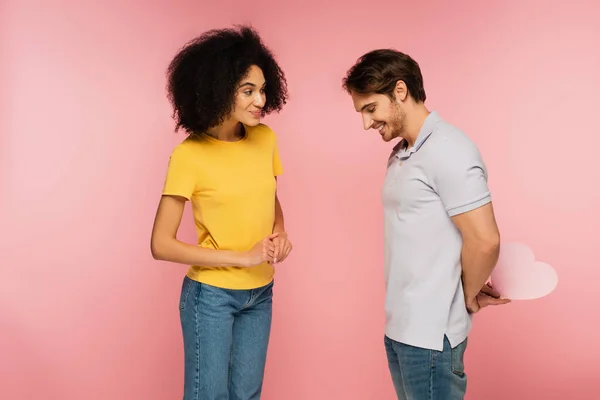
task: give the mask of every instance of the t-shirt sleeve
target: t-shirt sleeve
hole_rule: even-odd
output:
[[[195,190],[196,184],[196,175],[192,160],[189,153],[183,147],[179,146],[172,151],[168,164],[167,172],[162,194],[167,195],[180,196],[190,200]]]
[[[282,174],[283,172],[283,168],[279,154],[278,143],[276,135],[273,132],[274,139],[274,143],[273,162],[273,166],[274,176],[278,176]]]
[[[449,216],[455,216],[473,210],[491,202],[491,194],[487,182],[487,170],[480,153],[475,144],[465,138],[450,146],[446,141],[444,148],[440,148],[433,162],[434,166],[432,173],[432,187],[440,197]]]

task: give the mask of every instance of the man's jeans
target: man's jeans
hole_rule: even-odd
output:
[[[465,395],[467,382],[467,377],[464,371],[464,355],[467,344],[467,339],[453,349],[445,336],[443,351],[430,350],[406,345],[392,340],[385,336],[385,345],[389,367],[396,392],[399,400],[463,400]]]
[[[184,400],[256,400],[260,399],[272,318],[272,291],[273,283],[257,289],[249,290],[232,290],[219,288],[194,281],[186,277],[183,282],[180,303],[180,315],[183,334],[185,359]]]

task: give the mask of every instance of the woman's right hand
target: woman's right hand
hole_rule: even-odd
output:
[[[275,233],[260,241],[254,245],[252,249],[245,253],[245,263],[244,263],[246,267],[251,267],[259,265],[265,262],[273,263],[274,253],[275,248],[274,244],[272,240],[277,237],[280,233]]]

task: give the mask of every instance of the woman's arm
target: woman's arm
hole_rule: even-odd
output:
[[[182,242],[177,239],[177,232],[179,228],[184,210],[186,199],[182,197],[165,195],[161,198],[155,218],[151,239],[151,251],[154,259],[189,265],[195,265],[211,267],[225,267],[229,266],[248,267],[260,264],[265,261],[272,261],[274,247],[269,237],[258,243],[248,252],[242,252],[208,249]]]
[[[283,210],[277,195],[275,197],[275,216],[273,229],[273,233],[278,233],[285,232],[284,221]]]
[[[273,229],[273,233],[279,236],[273,240],[274,246],[274,263],[282,262],[287,258],[292,249],[292,245],[288,238],[286,231],[285,233],[284,219],[282,207],[277,195],[276,193],[275,198],[275,215]]]

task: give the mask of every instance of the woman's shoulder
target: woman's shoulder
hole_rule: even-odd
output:
[[[262,123],[255,126],[250,127],[246,127],[248,138],[252,141],[261,141],[263,142],[272,143],[276,141],[276,133],[267,125]]]
[[[267,125],[263,123],[257,124],[259,125],[248,127],[250,126],[246,126],[246,130],[251,134],[255,135],[270,136],[275,136],[275,132]]]
[[[202,151],[202,141],[191,137],[187,137],[179,143],[174,146],[171,153],[171,157],[184,158],[197,158],[198,153]]]

